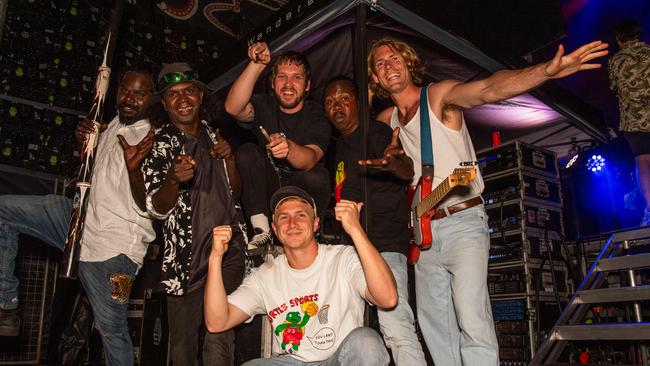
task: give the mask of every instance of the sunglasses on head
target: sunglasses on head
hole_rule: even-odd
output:
[[[160,83],[161,83],[160,88],[163,89],[169,85],[175,84],[183,82],[198,80],[198,73],[194,71],[189,70],[184,72],[173,72],[164,74],[161,78]]]

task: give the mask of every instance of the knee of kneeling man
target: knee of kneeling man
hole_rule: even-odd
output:
[[[374,349],[375,347],[386,350],[381,337],[375,330],[367,327],[360,327],[353,330],[348,336],[353,346],[363,347],[364,350]]]

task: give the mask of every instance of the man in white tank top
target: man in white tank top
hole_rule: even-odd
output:
[[[417,312],[422,333],[436,365],[498,365],[498,347],[493,322],[486,280],[490,242],[486,214],[480,196],[483,189],[481,174],[464,190],[452,192],[436,208],[438,213],[431,219],[432,245],[429,250],[422,251],[415,267]],[[517,70],[500,71],[483,80],[465,83],[458,81],[446,80],[428,86],[427,95],[434,163],[433,188],[450,174],[454,168],[476,164],[476,156],[462,113],[462,108],[469,108],[510,98],[528,91],[551,79],[561,78],[579,71],[601,67],[589,61],[607,54],[607,44],[597,41],[584,45],[566,56],[561,45],[554,58],[548,62]],[[377,119],[401,129],[400,138],[406,154],[413,159],[415,172],[413,184],[417,183],[421,175],[420,124],[420,97],[423,68],[414,50],[407,44],[393,39],[385,38],[374,43],[368,55],[368,68],[371,90],[378,95],[391,98],[396,106],[380,113]]]

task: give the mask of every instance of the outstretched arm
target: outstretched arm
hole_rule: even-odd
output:
[[[218,226],[213,229],[213,237],[212,250],[209,257],[208,275],[204,295],[204,317],[208,331],[213,332],[222,332],[228,330],[245,321],[249,316],[235,306],[228,303],[226,291],[223,283],[222,270],[222,259],[228,248],[228,243],[232,236],[232,231],[231,227],[227,225]]]
[[[383,308],[393,308],[397,303],[398,298],[396,284],[392,271],[381,255],[370,241],[362,227],[359,220],[360,212],[363,203],[358,203],[346,200],[341,200],[335,207],[335,216],[337,220],[341,221],[344,229],[351,237],[357,250],[367,284],[366,295],[366,299],[376,305]]]
[[[229,92],[225,102],[225,110],[236,119],[243,122],[251,122],[254,118],[254,111],[253,106],[250,102],[253,92],[255,84],[265,68],[269,63],[271,59],[270,52],[266,43],[255,43],[248,48],[248,55],[250,62],[234,83]]]
[[[400,148],[398,141],[400,130],[397,126],[393,132],[390,144],[386,148],[383,154],[382,158],[376,159],[360,160],[358,163],[367,167],[390,172],[399,179],[410,181],[414,177],[414,172],[412,159],[405,155],[404,150]]]
[[[547,62],[521,69],[500,71],[483,80],[466,83],[454,81],[447,81],[439,83],[438,95],[442,96],[441,105],[455,105],[465,108],[469,108],[510,98],[528,91],[540,85],[550,79],[562,78],[583,70],[600,68],[600,64],[589,63],[595,59],[607,55],[607,44],[600,41],[596,41],[582,46],[568,55],[564,55],[564,48],[561,44],[553,59]],[[429,93],[429,100],[432,105],[436,104],[435,93]]]

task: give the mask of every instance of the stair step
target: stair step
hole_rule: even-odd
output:
[[[550,339],[554,341],[583,340],[650,340],[650,323],[612,323],[608,324],[582,325],[574,325],[556,326],[553,330]]]
[[[581,290],[576,293],[576,303],[581,304],[606,303],[613,302],[639,301],[646,300],[650,300],[650,285],[645,285],[643,286],[631,287],[598,289],[588,290]]]
[[[596,271],[601,272],[614,271],[632,269],[650,267],[650,253],[643,253],[645,254],[640,254],[624,256],[620,257],[604,258],[600,259],[595,269]]]

